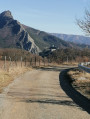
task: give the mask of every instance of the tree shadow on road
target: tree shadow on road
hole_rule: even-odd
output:
[[[61,67],[57,66],[59,67],[53,66],[49,66],[51,67],[39,67],[35,68],[43,71],[61,71],[67,68],[69,68],[64,66]]]
[[[25,100],[26,103],[37,103],[50,104],[55,104],[67,106],[75,106],[76,108],[76,105],[72,102],[74,101],[69,101],[65,100],[61,101],[63,100],[59,101],[61,100],[48,99],[28,99],[30,100]]]
[[[59,78],[60,84],[62,88],[69,97],[79,106],[84,110],[88,112],[90,115],[90,100],[81,94],[72,87],[69,81],[70,81],[70,77],[68,77],[67,72],[71,69],[67,69],[67,70],[62,71],[59,76]]]

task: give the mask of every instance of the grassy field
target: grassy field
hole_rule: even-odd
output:
[[[88,73],[83,72],[79,70],[72,70],[67,73],[72,77],[70,78],[74,79],[73,83],[72,84],[73,87],[83,95],[90,99],[90,74]]]

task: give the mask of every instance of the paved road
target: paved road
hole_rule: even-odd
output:
[[[67,96],[61,88],[59,82],[59,71],[55,71],[39,70],[34,70],[29,72],[28,72],[23,75],[19,78],[17,79],[11,84],[9,86],[0,96],[0,119],[90,119],[90,115],[86,112],[81,109]]]

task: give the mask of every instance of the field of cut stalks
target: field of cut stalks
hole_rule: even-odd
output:
[[[86,73],[81,71],[77,69],[78,70],[72,70],[68,72],[68,73],[74,81],[73,80],[72,86],[83,95],[87,97],[89,100],[90,98],[90,73]]]

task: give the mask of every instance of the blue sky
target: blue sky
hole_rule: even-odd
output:
[[[81,29],[77,26],[76,22],[76,18],[78,18],[82,19],[84,17],[85,9],[89,9],[90,7],[90,0],[0,0],[0,13],[6,10],[10,10],[11,11],[13,16],[14,16],[14,19],[16,19],[22,23],[24,24],[40,30],[48,32],[57,33],[73,34],[84,35],[84,34]]]

